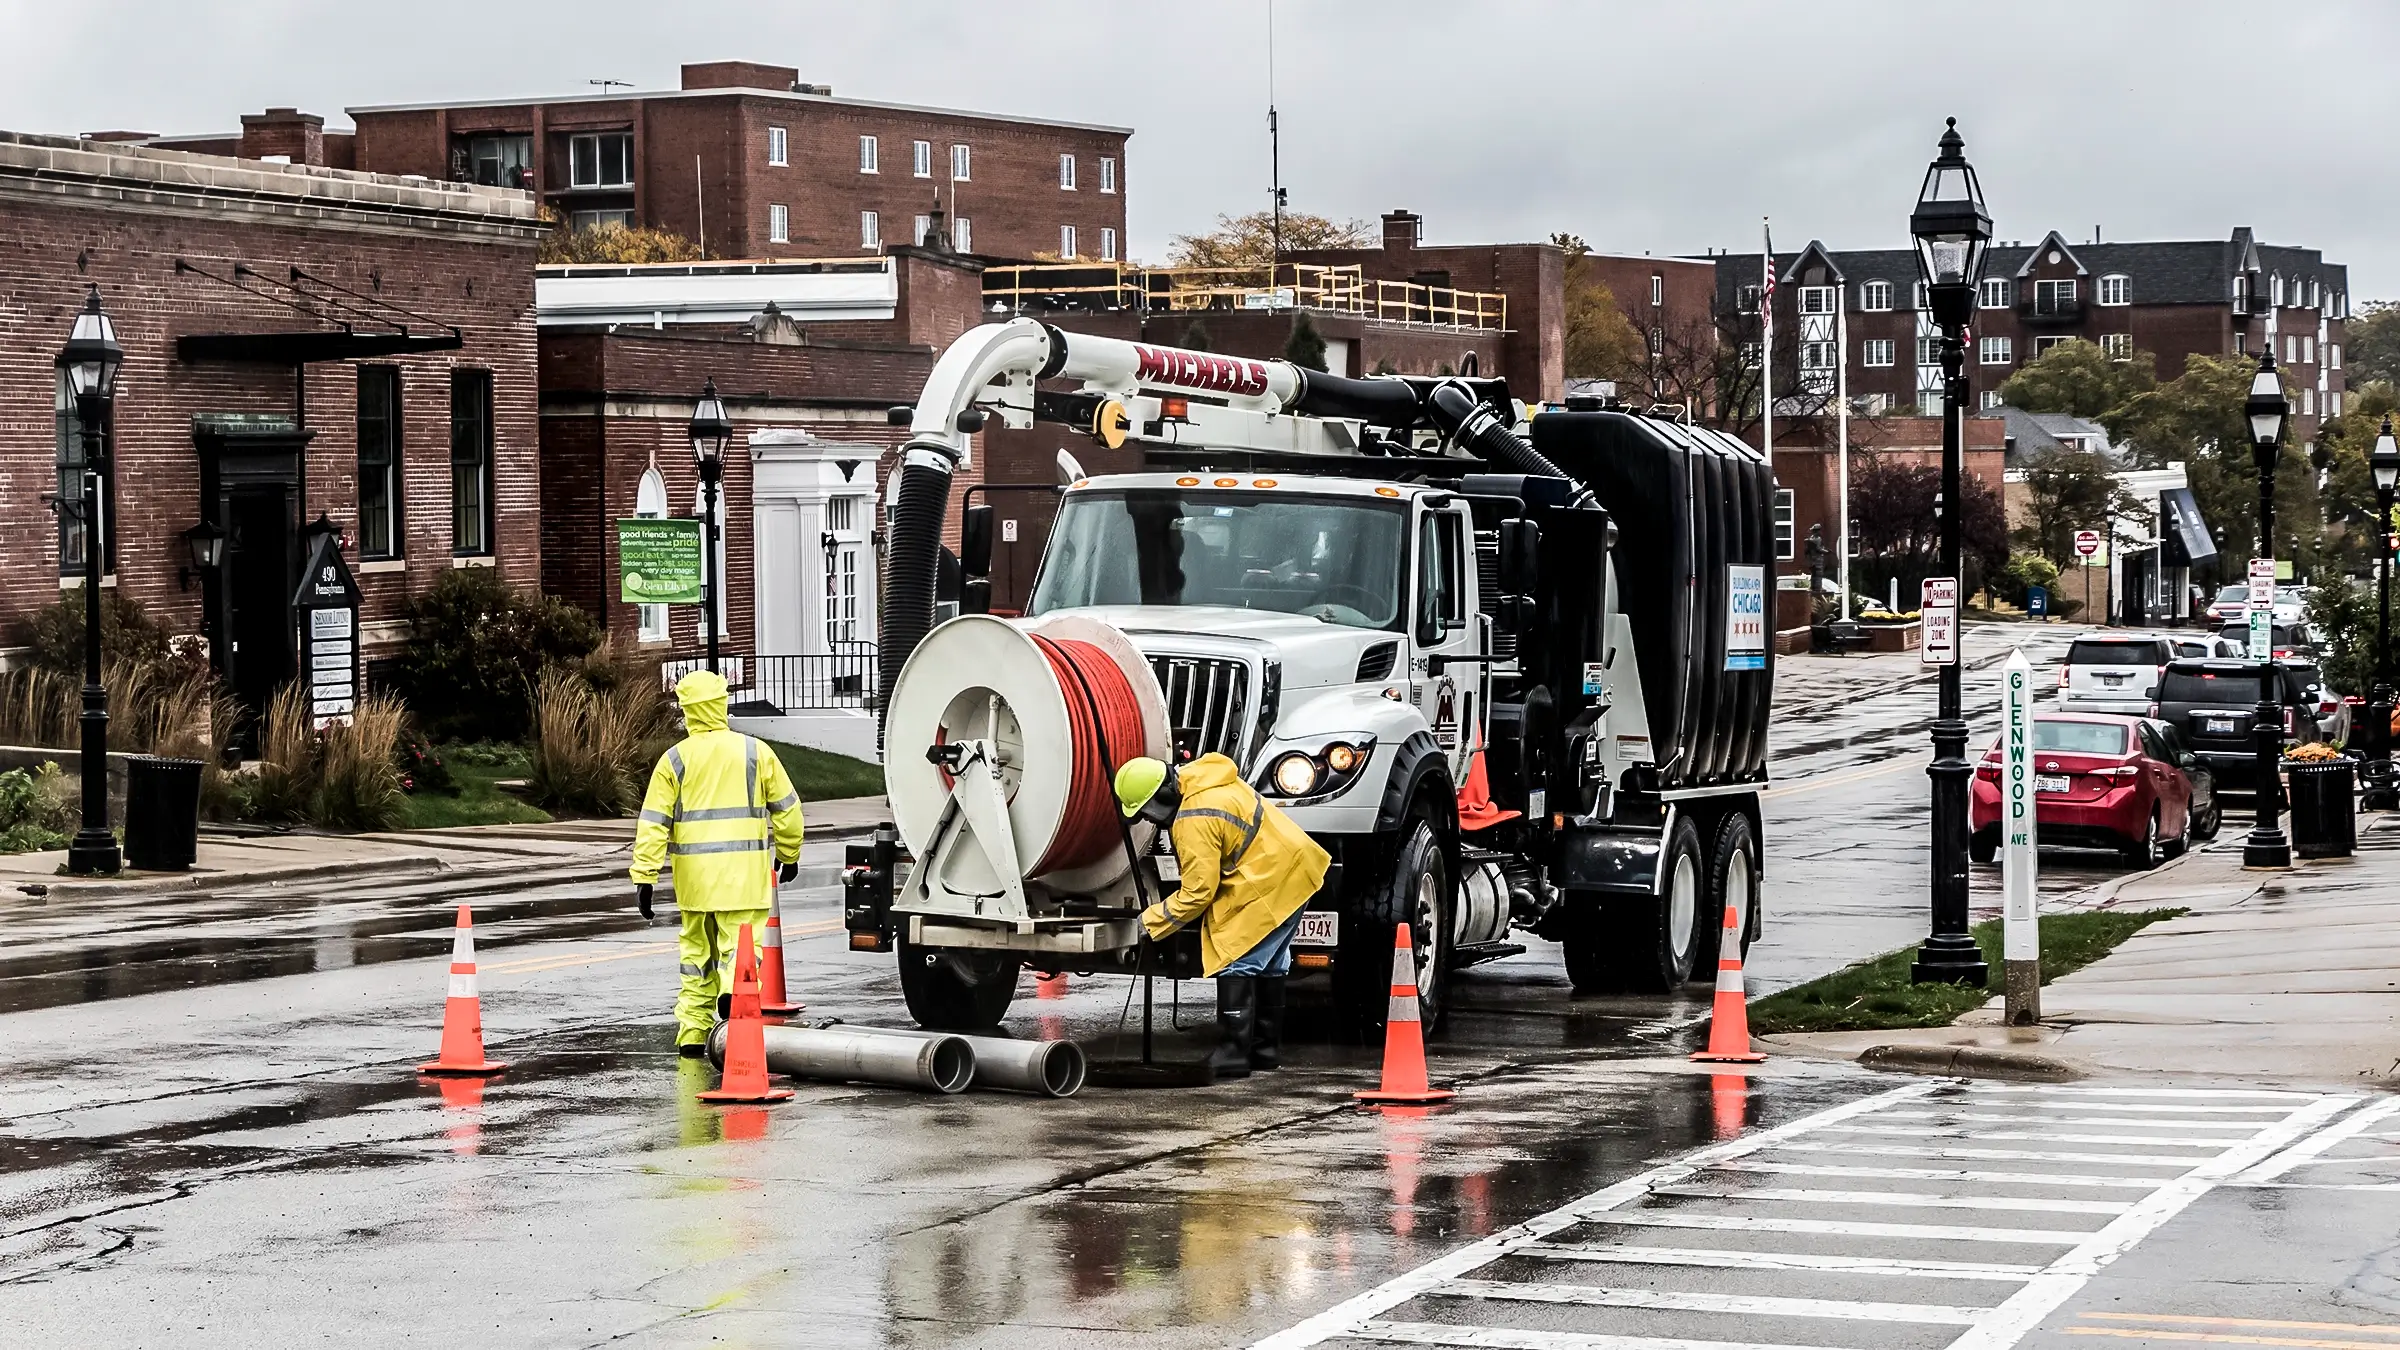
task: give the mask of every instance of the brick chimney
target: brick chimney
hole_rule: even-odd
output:
[[[280,157],[289,163],[321,166],[325,164],[322,116],[300,112],[295,107],[271,108],[260,114],[246,114],[241,117],[242,130],[237,154],[242,158],[257,159]]]
[[[780,91],[792,90],[798,83],[799,70],[795,68],[741,61],[720,61],[686,64],[681,67],[681,88],[685,90],[736,88],[753,88]]]
[[[1382,228],[1382,248],[1388,252],[1412,252],[1418,245],[1421,234],[1421,217],[1405,209],[1398,209],[1384,214],[1381,218]]]

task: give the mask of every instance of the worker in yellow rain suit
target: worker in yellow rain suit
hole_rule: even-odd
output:
[[[1331,858],[1304,830],[1243,782],[1233,760],[1213,752],[1175,769],[1152,757],[1133,758],[1119,768],[1114,783],[1123,815],[1168,827],[1180,870],[1180,890],[1143,913],[1145,931],[1160,940],[1196,920],[1201,923],[1203,972],[1217,977],[1220,1044],[1209,1060],[1219,1078],[1235,1078],[1279,1066],[1291,949],[1305,904],[1321,885]]]
[[[652,893],[663,865],[672,864],[675,903],[681,920],[679,944],[681,988],[676,1007],[678,1049],[684,1056],[702,1056],[712,1024],[728,1015],[737,937],[743,924],[751,926],[754,951],[763,940],[772,886],[794,879],[804,830],[799,797],[776,753],[762,741],[727,728],[728,687],[722,676],[703,671],[685,675],[675,687],[688,736],[663,754],[653,770],[638,821],[630,876],[644,920],[652,918]]]

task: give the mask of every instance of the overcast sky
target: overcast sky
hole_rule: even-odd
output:
[[[1908,0],[1655,0],[1650,4],[1467,0],[1279,0],[1274,11],[1284,174],[1295,208],[1363,219],[1402,205],[1423,214],[1428,243],[1511,242],[1572,230],[1607,252],[1755,249],[1761,215],[1773,216],[1779,246],[1895,247],[1943,116],[1958,116],[2001,238],[2211,238],[2248,223],[2268,242],[2317,247],[2350,268],[2357,297],[2400,297],[2400,175],[2392,172],[2400,77],[2372,63],[2400,48],[2400,6],[2385,0],[2283,4],[2210,0],[2021,0],[1969,6]],[[0,50],[9,53],[0,127],[35,131],[232,129],[240,112],[293,103],[343,125],[346,105],[584,93],[595,78],[671,89],[681,62],[735,57],[790,65],[842,95],[1128,125],[1131,253],[1155,261],[1172,235],[1267,201],[1267,0],[878,0],[706,3],[701,0],[346,0],[85,0],[67,5],[0,0]]]

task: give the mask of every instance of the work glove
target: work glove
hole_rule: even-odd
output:
[[[780,863],[777,874],[777,881],[779,885],[788,885],[796,880],[799,870],[797,860]]]
[[[1142,912],[1142,922],[1145,932],[1155,941],[1162,941],[1173,934],[1180,927],[1171,917],[1166,905],[1162,902],[1149,907]]]
[[[649,883],[636,883],[635,888],[635,901],[638,911],[646,924],[654,921],[653,885]]]

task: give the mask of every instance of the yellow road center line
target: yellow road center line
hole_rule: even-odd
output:
[[[577,954],[557,954],[524,958],[514,961],[478,967],[481,974],[522,973],[580,965],[595,964],[640,957],[673,949],[674,944],[661,942],[640,944],[631,948],[603,953]]]
[[[2391,1341],[2353,1341],[2227,1334],[2197,1331],[2180,1331],[2157,1328],[2120,1328],[2073,1326],[2065,1329],[2069,1335],[2103,1336],[2117,1338],[2198,1342],[2283,1347],[2291,1347],[2297,1350],[2390,1350]]]
[[[1857,782],[1909,768],[1923,768],[1923,761],[1902,758],[1879,766],[1835,775],[1805,779],[1785,785],[1768,788],[1759,794],[1763,798],[1803,793]]]
[[[2362,1332],[2400,1337],[2400,1324],[2357,1324],[2317,1321],[2295,1321],[2190,1315],[2089,1312],[2079,1315],[2088,1320],[2131,1321],[2258,1328]]]

